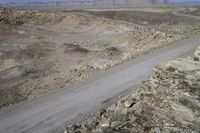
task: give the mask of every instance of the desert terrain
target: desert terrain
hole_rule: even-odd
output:
[[[199,79],[200,77],[200,46],[194,54],[194,57],[182,58],[167,62],[154,67],[153,72],[147,79],[143,81],[141,86],[137,90],[137,91],[125,97],[106,109],[103,109],[98,112],[96,116],[92,118],[81,124],[75,124],[66,126],[65,133],[131,133],[170,133],[174,132],[183,133],[189,133],[193,132],[196,133],[200,132],[200,89]]]
[[[161,8],[141,8],[117,10],[97,10],[93,9],[77,10],[49,11],[37,11],[0,8],[0,107],[5,107],[16,103],[34,98],[43,96],[76,83],[87,78],[96,73],[105,70],[134,58],[140,55],[148,53],[157,48],[164,47],[175,41],[197,34],[200,30],[199,13],[199,7],[191,8]]]
[[[200,24],[199,7],[156,7],[150,8],[96,9],[40,11],[34,10],[25,10],[2,8],[0,10],[0,127],[0,132],[16,133],[27,132],[51,132],[79,133],[98,132],[96,133],[117,132],[147,132],[151,133],[172,132],[200,132],[199,123],[200,125],[199,80],[199,70],[200,50],[198,47],[193,57],[191,54],[198,44],[199,40]],[[165,62],[167,61],[188,54],[192,57],[186,58],[180,58],[173,61]],[[128,92],[130,94],[123,98],[117,96],[127,95]],[[151,75],[145,80],[144,79],[151,73]],[[144,80],[141,85],[139,85],[142,80]],[[154,73],[151,72],[152,66]],[[155,66],[161,62],[161,65]],[[120,98],[118,102],[115,101]]]

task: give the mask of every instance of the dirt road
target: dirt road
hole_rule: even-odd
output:
[[[134,91],[134,86],[138,86],[142,80],[143,80],[151,73],[152,67],[162,62],[187,55],[193,52],[199,44],[198,43],[200,40],[200,36],[197,35],[190,38],[180,41],[174,43],[164,48],[155,50],[153,53],[139,57],[133,61],[114,68],[108,71],[98,75],[78,85],[41,98],[34,99],[30,101],[23,102],[16,105],[1,109],[0,112],[0,132],[5,133],[20,133],[22,132],[43,133],[49,132],[57,128],[63,126],[67,122],[74,120],[79,121],[87,118],[87,114],[106,106],[112,102],[116,97],[129,93],[130,91]],[[58,133],[61,130],[57,130]]]

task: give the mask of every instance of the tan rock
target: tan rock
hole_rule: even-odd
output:
[[[128,100],[124,102],[124,106],[127,108],[131,107],[134,103],[134,100],[130,99],[131,100]]]
[[[199,61],[200,59],[200,47],[198,47],[198,48],[195,52],[194,54],[195,58],[195,59]]]
[[[115,121],[111,123],[111,127],[115,127],[119,126],[121,122],[119,121]]]
[[[109,120],[105,120],[99,125],[102,127],[109,127],[110,125],[110,121]]]

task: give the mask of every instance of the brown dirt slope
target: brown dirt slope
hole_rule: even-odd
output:
[[[184,37],[184,36],[172,33],[167,33],[147,27],[145,27],[126,22],[82,14],[78,13],[52,11],[35,11],[27,10],[5,9],[0,9],[0,107],[17,103],[31,98],[38,97],[62,88],[80,80],[85,79],[91,74],[111,67],[132,58],[156,48],[164,46],[164,45]]]
[[[200,24],[197,18],[193,17],[174,15],[172,11],[165,13],[161,11],[167,9],[159,9],[157,13],[153,13],[148,11],[115,11],[109,12],[105,11],[97,12],[92,11],[88,12],[74,11],[36,11],[28,10],[6,9],[2,8],[0,11],[0,107],[6,106],[36,97],[40,97],[71,85],[87,78],[93,74],[124,62],[143,54],[150,52],[154,49],[168,45],[172,42],[196,34],[200,32]],[[150,9],[154,11],[158,9]]]

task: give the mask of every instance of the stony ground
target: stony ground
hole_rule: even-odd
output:
[[[65,132],[68,133],[125,133],[139,133],[143,132],[150,133],[190,133],[199,133],[200,131],[200,74],[200,46],[196,52],[194,57],[192,57],[179,59],[162,64],[154,68],[154,72],[148,79],[143,82],[141,86],[137,91],[137,92],[124,98],[106,109],[99,112],[96,117],[89,120],[83,124],[77,124],[65,127]]]
[[[156,48],[165,46],[174,41],[200,32],[198,17],[187,13],[187,16],[182,17],[181,15],[170,12],[160,12],[154,13],[147,11],[117,11],[113,13],[107,12],[99,13],[92,11],[87,12],[77,11],[48,11],[37,11],[8,9],[0,9],[0,107],[6,106],[17,103],[24,100],[30,99],[34,97],[38,97],[70,85],[78,81],[82,80],[95,73],[109,68],[115,65],[120,64],[139,55],[149,52]],[[158,9],[162,11],[167,9]],[[153,19],[147,19],[152,16]],[[114,18],[110,17],[114,14]]]

